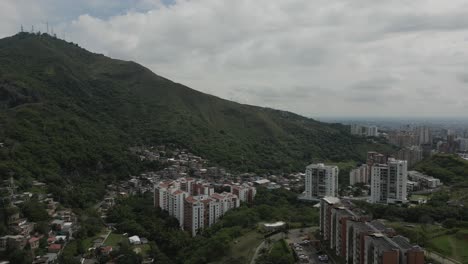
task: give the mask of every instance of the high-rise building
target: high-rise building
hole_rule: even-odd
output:
[[[467,152],[468,150],[468,138],[458,138],[455,140],[459,143],[457,143],[458,147],[458,151],[465,152]]]
[[[401,160],[406,160],[408,163],[408,168],[413,168],[415,164],[422,160],[423,158],[423,152],[421,147],[419,146],[411,146],[409,147],[405,147],[398,151],[396,157]]]
[[[334,250],[335,254],[350,263],[360,264],[369,263],[396,264],[425,264],[424,251],[421,247],[411,244],[407,238],[397,234],[392,228],[388,228],[381,221],[373,220],[367,215],[362,215],[363,211],[357,209],[353,204],[348,201],[340,201],[340,199],[333,197],[326,197],[321,199],[320,204],[320,232],[322,240],[324,246]]]
[[[184,206],[184,230],[188,230],[193,237],[197,234],[198,230],[202,229],[205,225],[205,206],[203,202],[199,197],[190,196],[185,199]]]
[[[416,140],[418,145],[432,143],[432,137],[430,128],[426,126],[418,126],[420,127],[416,127],[414,133],[415,131]]]
[[[256,188],[247,184],[244,184],[240,185],[232,185],[231,188],[231,192],[236,195],[237,195],[240,201],[243,202],[249,203],[249,204],[253,202],[253,198],[255,197],[256,193]]]
[[[387,164],[382,164],[374,165],[372,169],[371,182],[371,203],[386,203],[407,202],[407,161],[401,160],[396,160],[392,158],[388,158]]]
[[[361,166],[350,171],[350,185],[354,185],[358,183],[368,184],[369,182],[369,166],[366,164],[362,164]]]
[[[180,227],[189,232],[194,236],[199,232],[199,230],[212,225],[217,222],[219,218],[231,209],[236,208],[240,206],[240,200],[236,194],[227,192],[215,193],[213,187],[208,183],[201,181],[196,181],[190,178],[180,178],[173,181],[162,181],[154,186],[154,206],[166,211],[179,220]],[[244,202],[252,202],[257,190],[248,184],[231,186],[231,192],[236,192],[242,196]]]
[[[395,131],[390,133],[389,133],[388,137],[389,143],[400,147],[404,147],[413,145],[417,144],[417,139],[414,133],[405,131]]]
[[[356,124],[352,124],[350,130],[351,134],[360,136],[369,137],[377,137],[378,135],[378,128],[375,126],[360,125]]]
[[[312,200],[327,196],[338,197],[338,178],[339,170],[337,166],[326,165],[321,163],[317,164],[312,164],[306,167],[305,184],[305,193],[304,198]]]

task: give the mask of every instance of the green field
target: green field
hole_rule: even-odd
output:
[[[292,252],[290,248],[284,239],[279,240],[272,244],[272,246],[269,253],[270,258],[277,260],[281,260],[280,262],[285,264],[290,263],[295,263],[294,257]]]
[[[412,201],[418,201],[419,199],[424,200],[428,201],[426,200],[428,200],[430,196],[424,195],[416,195],[414,194],[410,196],[409,200]]]
[[[228,255],[224,257],[221,261],[216,263],[225,263],[229,259],[235,258],[236,259],[241,259],[247,263],[248,263],[253,256],[257,247],[263,240],[263,235],[254,230],[253,230],[246,233],[231,243],[230,247],[230,251]]]
[[[446,235],[440,236],[431,240],[430,241],[430,248],[437,252],[447,256],[451,257],[464,263],[468,263],[468,239],[463,239],[459,238],[454,234],[450,235]]]
[[[450,229],[442,227],[442,226],[416,223],[394,222],[387,222],[388,226],[392,227],[399,233],[409,238],[412,243],[419,244],[429,250],[460,261],[463,263],[468,263],[468,234],[468,229]]]
[[[141,255],[146,256],[150,250],[150,245],[148,244],[143,244],[141,245],[136,245],[131,247],[134,252]]]
[[[108,237],[104,243],[105,245],[114,247],[119,245],[120,242],[124,239],[126,239],[126,236],[121,235],[123,234],[111,233]]]

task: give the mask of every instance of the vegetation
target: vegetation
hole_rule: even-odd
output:
[[[235,103],[202,93],[160,77],[136,63],[110,59],[102,55],[91,53],[73,44],[45,35],[21,33],[14,36],[0,40],[0,140],[6,145],[0,149],[0,176],[5,177],[14,176],[25,189],[34,177],[46,181],[56,196],[62,198],[62,203],[81,208],[90,206],[96,198],[101,197],[106,183],[140,171],[142,165],[127,150],[130,145],[172,143],[185,147],[217,164],[239,171],[280,171],[303,170],[305,164],[314,159],[338,161],[364,159],[367,150],[390,151],[390,147],[384,143],[374,143],[363,138],[351,136],[346,126],[335,124],[326,124],[288,112]]]
[[[413,242],[423,246],[428,250],[437,252],[442,255],[447,256],[465,263],[468,261],[468,251],[466,250],[468,247],[468,229],[462,228],[435,225],[427,223],[419,223],[421,224],[413,223],[391,222],[387,224],[399,233],[409,238]]]
[[[468,182],[468,161],[461,158],[456,155],[444,154],[438,154],[428,159],[424,160],[416,165],[415,169],[422,172],[440,179],[443,183],[448,184],[453,184],[457,183],[460,184]]]
[[[256,247],[264,236],[257,231],[257,224],[262,221],[268,221],[285,220],[298,223],[302,226],[318,225],[318,211],[307,204],[303,204],[296,199],[296,194],[283,189],[271,190],[259,187],[254,206],[248,206],[244,205],[239,208],[229,211],[221,220],[211,227],[202,231],[200,235],[192,238],[187,232],[180,230],[178,221],[163,211],[154,208],[152,199],[150,195],[134,196],[125,199],[119,200],[117,204],[108,214],[108,221],[115,223],[118,233],[128,233],[129,236],[136,235],[147,238],[150,242],[149,247],[149,254],[161,263],[208,263],[223,260],[223,263],[242,263],[251,258]],[[118,234],[111,234],[104,244],[121,247],[123,242],[128,241]],[[65,255],[69,258],[79,254],[79,247],[75,241],[65,249]],[[84,248],[90,247],[91,238],[79,238],[83,240]]]
[[[295,263],[295,260],[293,254],[291,250],[284,239],[281,239],[281,240],[274,242],[269,252],[266,252],[259,257],[256,261],[256,263],[263,264],[291,264]]]

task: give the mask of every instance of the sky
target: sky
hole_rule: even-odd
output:
[[[36,30],[46,31],[46,20],[60,38],[72,41],[89,50],[115,58],[135,61],[149,68],[155,73],[200,91],[238,102],[292,111],[309,117],[403,117],[467,117],[468,110],[468,0],[398,0],[386,1],[362,0],[110,0],[0,0],[0,38],[18,33],[22,24],[27,31],[33,24]]]

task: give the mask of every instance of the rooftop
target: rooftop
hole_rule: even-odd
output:
[[[330,196],[322,198],[323,200],[329,204],[335,204],[340,203],[340,199],[336,197],[333,197]]]

